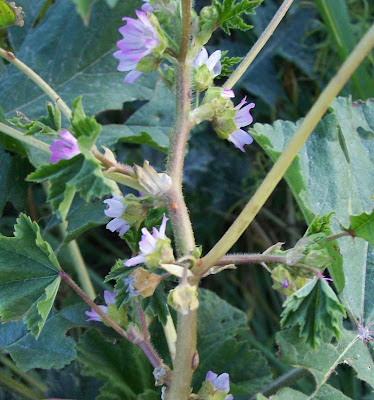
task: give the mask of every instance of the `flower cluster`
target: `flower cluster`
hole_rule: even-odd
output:
[[[52,164],[54,164],[63,159],[67,160],[72,158],[77,155],[81,153],[77,140],[68,130],[58,132],[62,139],[54,139],[54,143],[48,147],[51,151],[50,160]]]

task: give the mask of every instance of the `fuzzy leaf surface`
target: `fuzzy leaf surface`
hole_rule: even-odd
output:
[[[350,225],[348,229],[350,231],[354,231],[355,236],[360,237],[369,242],[374,246],[374,211],[370,214],[364,213],[360,215],[354,216],[350,216]]]
[[[341,334],[340,327],[345,312],[344,308],[341,304],[333,291],[324,279],[316,279],[316,278],[287,298],[284,304],[285,310],[282,312],[281,327],[285,328],[299,325],[299,333],[312,348],[316,349],[322,337],[324,332],[326,336],[325,340],[330,340],[334,335],[338,340]]]
[[[20,319],[32,307],[38,310],[31,310],[32,317],[29,321],[29,329],[38,337],[45,323],[55,298],[60,282],[59,272],[60,266],[49,244],[42,239],[38,225],[25,215],[21,214],[15,226],[14,237],[0,237],[0,314],[3,322]]]

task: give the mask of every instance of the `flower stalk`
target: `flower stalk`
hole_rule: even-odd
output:
[[[288,169],[299,151],[306,141],[326,111],[333,100],[339,93],[357,68],[374,46],[374,24],[356,46],[353,51],[340,68],[338,72],[323,91],[297,130],[285,149],[272,168],[256,192],[247,204],[236,220],[222,237],[203,259],[199,267],[195,267],[193,272],[200,276],[204,275],[215,263],[223,257],[236,242],[258,213]]]

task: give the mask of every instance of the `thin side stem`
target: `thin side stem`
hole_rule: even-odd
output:
[[[170,355],[172,362],[174,363],[176,352],[177,333],[174,324],[173,320],[170,314],[167,316],[167,320],[165,325],[163,325],[164,334],[167,342]]]
[[[260,186],[236,220],[218,242],[203,259],[202,265],[194,273],[200,276],[204,275],[218,260],[222,258],[235,243],[260,210],[284,175],[299,151],[321,118],[327,110],[332,101],[344,86],[365,57],[370,52],[374,45],[374,24],[360,41],[335,76],[329,83],[307,115],[295,133],[293,137]]]
[[[127,175],[125,175],[121,173],[115,172],[103,171],[104,176],[116,182],[132,188],[139,191],[147,193],[143,187],[139,183],[137,179]]]
[[[282,4],[275,15],[259,38],[245,57],[224,85],[223,84],[224,88],[231,89],[237,82],[247,70],[257,55],[261,50],[270,38],[273,33],[283,18],[286,13],[293,2],[293,0],[284,0]]]
[[[69,255],[69,258],[74,267],[74,269],[77,274],[79,282],[85,292],[87,293],[91,300],[96,299],[96,293],[93,286],[92,282],[87,270],[86,265],[83,258],[79,247],[75,239],[64,245]],[[63,221],[57,226],[63,239],[67,236],[67,222]]]
[[[5,124],[0,122],[0,132],[2,132],[9,136],[10,136],[24,143],[48,154],[52,154],[49,148],[49,145],[31,136],[27,136],[25,135],[21,132]]]
[[[115,161],[113,161],[109,159],[102,154],[95,148],[94,148],[90,150],[92,151],[91,152],[101,163],[112,170],[109,172],[117,172],[134,177],[136,176],[134,169],[131,166],[122,164]]]
[[[150,342],[145,339],[136,329],[132,329],[130,333],[128,334],[114,321],[106,314],[102,311],[100,307],[93,302],[89,297],[72,279],[65,271],[60,271],[60,275],[61,279],[65,280],[68,285],[92,308],[101,318],[103,322],[104,322],[113,329],[121,336],[132,343],[139,347],[143,352],[150,362],[154,368],[160,368],[164,367],[165,371],[168,371],[168,367],[164,364],[162,359],[160,358]]]
[[[43,396],[40,395],[34,392],[26,386],[20,382],[16,381],[13,379],[2,374],[0,374],[0,387],[2,387],[12,393],[15,394],[21,398],[27,400],[36,400],[43,399]]]
[[[40,394],[45,394],[47,391],[48,387],[41,382],[36,379],[32,376],[20,370],[14,363],[14,362],[4,355],[0,355],[0,362],[5,366],[10,369],[13,373],[18,375],[21,379],[32,386],[40,392]]]
[[[339,239],[339,238],[343,237],[350,236],[354,237],[355,236],[354,232],[348,231],[345,231],[326,237],[325,241],[328,242]]]
[[[53,89],[37,74],[34,71],[21,61],[12,53],[1,48],[0,49],[0,56],[8,61],[12,64],[32,80],[43,91],[47,94],[60,109],[61,111],[67,118],[70,121],[72,114],[70,109],[67,105]]]
[[[278,256],[262,254],[229,254],[224,256],[214,264],[217,265],[221,265],[234,264],[238,265],[257,264],[261,264],[262,262],[275,263],[279,263],[286,264],[286,256]]]

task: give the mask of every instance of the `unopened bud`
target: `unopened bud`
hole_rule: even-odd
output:
[[[172,307],[177,311],[184,315],[188,314],[188,312],[197,309],[199,304],[198,300],[198,296],[197,287],[193,286],[188,283],[182,283],[174,289],[169,292],[168,299],[168,304]]]
[[[0,2],[0,13],[1,17],[0,24],[0,29],[9,27],[15,25],[21,27],[24,25],[24,19],[25,15],[23,11],[22,12],[22,7],[17,7],[15,2],[7,2],[4,0]]]
[[[145,161],[143,167],[135,165],[135,169],[139,182],[145,189],[150,195],[156,198],[162,198],[171,188],[172,182],[170,176],[165,173],[158,173],[150,166],[148,161]]]

